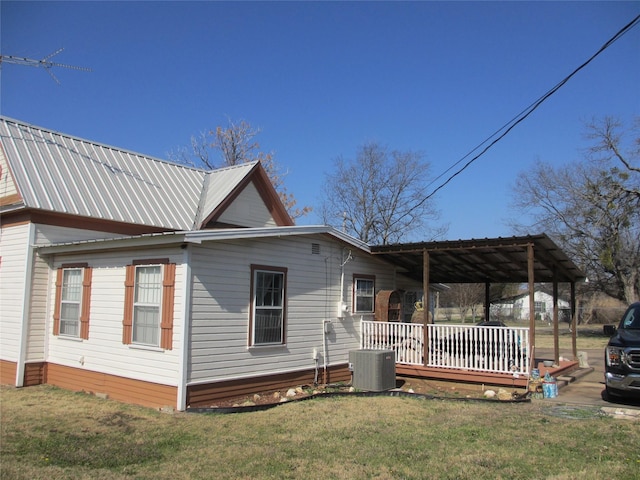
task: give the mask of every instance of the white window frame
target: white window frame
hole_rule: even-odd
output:
[[[83,284],[84,268],[79,267],[62,268],[62,282],[60,300],[60,314],[59,335],[62,336],[78,338],[80,337],[80,319],[82,306]],[[79,281],[77,285],[73,285],[78,289],[78,299],[66,299],[70,285],[66,282],[67,278],[67,273],[74,271],[79,272]],[[65,305],[76,305],[77,317],[70,319],[65,317],[66,310]],[[75,334],[64,330],[75,324]]]
[[[354,275],[353,280],[353,313],[374,313],[375,309],[375,277],[367,275]],[[370,299],[371,305],[370,309],[360,309],[358,303],[360,298]],[[360,282],[366,282],[371,284],[371,288],[364,291],[360,286]]]
[[[251,342],[251,346],[259,346],[282,345],[285,343],[286,305],[286,286],[287,270],[274,267],[252,267],[252,311]],[[258,328],[258,316],[260,311],[271,312],[269,313],[279,312],[280,329],[279,338],[272,341],[268,341],[259,339],[257,334]],[[279,276],[281,280],[281,284],[279,290],[279,306],[273,300],[267,304],[264,303],[265,297],[264,293],[259,288],[258,276],[265,275],[270,275]],[[259,298],[262,293],[262,302]]]
[[[160,347],[161,335],[162,302],[163,290],[163,264],[142,264],[135,266],[132,321],[132,326],[131,343],[135,345],[140,345],[156,347]],[[139,300],[139,281],[138,272],[142,269],[157,269],[157,286],[158,292],[156,296],[158,301],[150,301],[146,299]],[[146,310],[148,314],[151,309],[155,309],[155,322],[147,322],[141,326],[139,324],[139,314]],[[156,331],[151,333],[152,341],[147,338],[149,331],[142,335],[143,329],[150,329],[152,328]]]

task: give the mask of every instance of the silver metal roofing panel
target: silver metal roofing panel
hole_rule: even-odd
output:
[[[223,201],[226,197],[249,173],[255,164],[246,164],[208,172],[119,149],[102,144],[47,130],[4,117],[0,117],[0,139],[16,183],[26,207],[115,221],[186,231],[197,227],[200,217],[204,218]]]
[[[315,235],[321,234],[328,235],[367,253],[371,253],[370,248],[366,243],[326,225],[312,225],[310,226],[294,226],[272,227],[240,228],[220,229],[178,232],[168,232],[138,235],[124,237],[80,240],[71,242],[63,242],[37,246],[38,252],[43,255],[66,253],[75,253],[90,250],[125,248],[145,246],[152,246],[160,244],[174,244],[186,242],[197,244],[204,242],[277,237]]]

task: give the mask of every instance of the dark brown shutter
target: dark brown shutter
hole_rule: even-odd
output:
[[[62,292],[63,272],[63,268],[58,268],[57,273],[55,287],[55,299],[53,317],[53,335],[59,335],[60,331],[61,300]]]
[[[172,350],[173,326],[174,307],[175,285],[175,277],[176,265],[171,263],[164,266],[163,290],[161,312],[161,336],[160,347],[167,350]]]
[[[89,336],[90,302],[91,296],[92,268],[90,267],[84,267],[83,278],[82,300],[80,318],[80,338],[87,340]]]
[[[124,305],[123,328],[123,344],[132,344],[132,329],[133,313],[134,297],[135,275],[135,265],[126,265],[125,290]]]

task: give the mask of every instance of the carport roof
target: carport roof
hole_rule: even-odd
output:
[[[412,243],[376,246],[371,246],[371,252],[400,267],[401,272],[420,282],[423,278],[424,254],[428,252],[429,262],[429,283],[524,283],[529,281],[528,247],[533,247],[533,270],[535,282],[577,282],[585,279],[585,275],[561,249],[545,234],[514,237]]]

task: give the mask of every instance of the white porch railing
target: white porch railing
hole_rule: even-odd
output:
[[[367,321],[361,320],[361,348],[365,349],[384,350],[394,350],[396,355],[396,363],[415,365],[423,365],[424,352],[423,349],[423,325],[419,324],[388,322]]]
[[[397,364],[423,365],[425,352],[427,360],[426,365],[430,367],[451,368],[486,372],[527,374],[530,362],[529,333],[528,328],[516,327],[482,327],[466,325],[427,325],[428,330],[429,348],[424,352],[423,339],[423,324],[392,323],[362,320],[361,325],[361,349],[386,349],[395,350]]]

